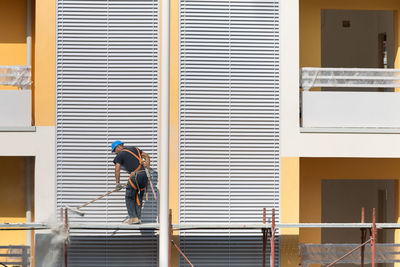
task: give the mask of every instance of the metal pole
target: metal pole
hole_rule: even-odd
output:
[[[32,195],[32,179],[32,160],[30,157],[26,157],[25,160],[25,164],[26,172],[25,170],[26,182],[26,220],[27,224],[32,222],[32,205],[31,201]],[[29,247],[31,251],[33,246],[32,237],[32,231],[27,229],[26,234],[26,243]],[[29,255],[29,262],[31,265],[31,258]]]
[[[272,209],[272,214],[271,237],[270,241],[271,243],[270,248],[271,246],[271,253],[270,266],[273,267],[274,267],[275,253],[275,209]]]
[[[350,251],[336,260],[330,264],[325,267],[329,267],[335,264],[344,258],[348,256],[355,251],[360,248],[366,245],[367,243],[372,242],[372,238],[367,241],[361,244]]]
[[[266,230],[264,227],[262,230],[263,246],[263,253],[262,266],[265,267],[266,267],[266,247],[267,243]],[[263,224],[266,224],[266,208],[263,208]]]
[[[365,250],[365,246],[362,246],[361,249],[361,267],[364,267],[364,262]],[[365,242],[366,234],[365,228],[361,228],[361,244]],[[365,212],[364,207],[362,207],[361,214],[361,223],[364,223],[365,221]]]
[[[375,208],[373,208],[373,217],[372,221],[373,225],[372,230],[371,250],[371,258],[372,256],[371,262],[371,266],[374,267],[375,267],[375,253],[376,235],[376,221]]]
[[[169,113],[169,102],[170,98],[169,93],[169,75],[170,59],[169,55],[170,43],[170,0],[161,0],[160,11],[161,16],[159,24],[161,40],[160,41],[160,46],[161,62],[159,71],[160,75],[160,130],[159,134],[160,172],[160,215],[159,254],[159,267],[167,267],[169,262],[168,256],[169,244],[170,242],[168,234],[169,222],[168,223],[169,200]]]
[[[184,258],[188,263],[191,267],[195,267],[194,266],[190,261],[180,249],[175,243],[172,239],[171,242],[178,251]]]
[[[172,237],[172,211],[173,210],[169,209],[169,231],[168,229],[169,240],[172,242],[169,242],[168,250],[169,260],[168,266],[171,267],[172,267],[172,263],[171,252],[172,251],[171,244],[173,242]]]
[[[68,248],[67,239],[64,243],[64,267],[68,267]],[[66,207],[64,210],[64,229],[66,235],[68,232],[68,210]]]

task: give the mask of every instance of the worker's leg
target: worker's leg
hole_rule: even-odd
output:
[[[125,200],[128,213],[129,217],[132,218],[138,217],[137,213],[136,197],[136,191],[129,183],[126,189]]]
[[[137,180],[137,182],[140,188],[143,189],[147,186],[147,177],[145,172],[142,172],[138,174],[136,178]],[[144,189],[139,191],[138,199],[140,203],[136,203],[136,213],[138,216],[138,218],[141,218],[141,211],[143,204]]]

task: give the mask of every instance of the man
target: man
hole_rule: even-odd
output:
[[[141,223],[141,209],[143,202],[144,189],[146,188],[148,178],[144,169],[150,167],[150,158],[148,154],[136,147],[125,147],[123,141],[116,141],[111,144],[112,151],[116,156],[113,161],[115,165],[115,170],[116,188],[121,189],[124,187],[120,184],[120,170],[121,166],[128,171],[130,175],[126,189],[125,200],[129,218],[124,222],[128,224],[136,224]],[[142,158],[146,159],[144,162]]]

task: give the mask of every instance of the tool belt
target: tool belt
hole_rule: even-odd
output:
[[[140,188],[137,179],[137,174],[145,171],[143,170],[144,171],[132,172],[130,175],[128,180],[133,189],[136,190],[137,194],[136,195],[136,201],[138,206],[142,206],[141,205],[139,198],[139,193],[140,191],[144,191],[145,188]]]

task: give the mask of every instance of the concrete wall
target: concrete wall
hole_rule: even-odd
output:
[[[56,181],[55,177],[56,173],[55,166],[55,127],[37,127],[35,132],[0,132],[0,156],[30,156],[35,157],[34,176],[35,179],[34,184],[34,211],[35,209],[34,217],[37,222],[47,222],[55,218],[56,210]],[[25,195],[25,191],[20,193]],[[24,202],[20,205],[25,205]]]

